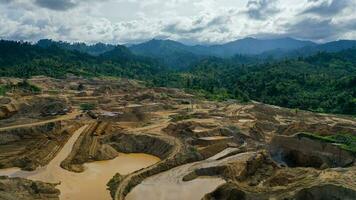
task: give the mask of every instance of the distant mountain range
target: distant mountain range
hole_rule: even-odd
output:
[[[78,51],[82,53],[85,53],[96,56],[112,50],[117,46],[115,45],[100,43],[89,45],[85,43],[71,43],[60,41],[55,41],[48,39],[42,39],[37,42],[37,45],[41,47],[46,48],[53,46],[55,46],[68,50],[74,50]]]
[[[37,44],[33,44],[26,42],[0,40],[0,76],[29,77],[37,75],[45,75],[59,78],[64,77],[68,74],[87,76],[117,76],[138,79],[144,77],[152,76],[160,72],[164,72],[167,68],[159,63],[157,59],[135,55],[129,49],[124,46],[116,46],[111,50],[103,53],[97,56],[89,55],[83,51],[95,52],[97,45],[85,46],[79,50],[73,48],[72,44],[60,42],[51,42],[44,46]]]
[[[356,48],[356,41],[354,40],[340,40],[336,41],[330,42],[327,43],[314,45],[310,45],[295,49],[287,51],[284,51],[279,49],[275,49],[270,51],[265,51],[258,56],[263,57],[268,57],[266,56],[277,58],[290,58],[302,56],[303,57],[313,55],[319,52],[328,52],[330,53],[337,52],[348,49]]]
[[[119,55],[118,49],[126,56],[132,53],[141,56],[149,57],[160,60],[165,65],[175,69],[184,69],[201,60],[208,57],[230,58],[236,55],[251,56],[261,59],[272,58],[277,59],[303,56],[303,57],[312,55],[318,52],[337,52],[345,49],[356,48],[356,40],[342,40],[319,44],[310,41],[306,41],[290,38],[268,39],[258,39],[250,37],[218,45],[205,46],[201,45],[190,46],[171,40],[159,40],[155,39],[142,43],[125,47],[122,45],[115,45],[99,43],[92,45],[88,45],[84,43],[76,43],[58,42],[46,39],[38,41],[37,45],[43,47],[48,47],[53,45],[68,50],[74,50],[96,56],[107,53],[113,50],[116,51],[115,55]]]
[[[145,55],[155,56],[163,54],[180,53],[186,52],[192,53],[196,55],[204,55],[222,57],[229,57],[233,56],[237,54],[248,55],[257,55],[269,51],[278,49],[283,51],[287,51],[296,49],[308,46],[314,46],[318,45],[309,41],[302,41],[290,38],[273,39],[267,40],[263,40],[252,38],[246,38],[244,39],[238,40],[224,44],[219,45],[205,46],[200,45],[192,46],[188,46],[181,43],[170,40],[151,40],[147,42],[131,46],[130,45],[130,49],[135,53]]]

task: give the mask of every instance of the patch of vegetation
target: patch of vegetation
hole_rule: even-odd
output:
[[[16,85],[15,87],[22,90],[27,91],[34,93],[38,93],[41,92],[41,88],[40,88],[37,86],[31,84],[26,80],[25,80],[21,82]]]
[[[61,93],[61,91],[59,90],[55,90],[51,89],[53,90],[48,90],[47,92],[52,95],[56,95]]]
[[[107,184],[108,189],[110,192],[111,197],[114,198],[116,191],[119,185],[122,181],[123,180],[123,176],[118,173],[114,175],[114,176]]]
[[[30,84],[27,80],[23,80],[23,81],[16,84],[8,84],[0,86],[0,95],[5,95],[7,91],[18,90],[27,93],[39,93],[43,90],[37,86]]]
[[[7,91],[6,86],[4,85],[0,85],[0,96],[5,96]]]
[[[338,133],[333,135],[323,136],[317,134],[309,133],[301,133],[297,135],[299,136],[297,137],[304,137],[309,138],[314,140],[318,140],[324,142],[330,143],[334,143],[340,145],[341,148],[350,152],[356,155],[356,136],[351,134]]]
[[[188,89],[186,90],[187,92],[192,94],[201,99],[205,99],[213,101],[219,101],[236,100],[240,102],[241,103],[245,103],[250,101],[250,100],[247,95],[245,95],[242,93],[230,93],[227,89],[221,88],[219,89],[215,88],[217,89],[213,89],[213,91],[208,91],[201,89]]]
[[[190,114],[178,114],[170,116],[172,118],[171,121],[173,122],[177,122],[190,119],[194,118],[194,115]]]
[[[80,105],[80,109],[83,111],[90,111],[95,109],[96,107],[96,105],[94,104],[88,103],[84,103]]]
[[[85,87],[81,82],[78,86],[77,90],[79,91],[83,91],[85,88]]]

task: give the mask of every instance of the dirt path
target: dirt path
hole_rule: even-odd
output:
[[[0,131],[9,130],[19,128],[35,126],[42,125],[53,122],[62,121],[73,119],[79,115],[81,113],[78,111],[74,111],[70,113],[69,114],[58,117],[53,119],[41,121],[32,123],[16,125],[13,126],[3,127],[0,128]]]
[[[159,122],[148,126],[143,127],[133,128],[129,129],[130,132],[134,132],[149,133],[156,133],[160,135],[164,135],[164,132],[163,134],[162,129],[168,126],[170,122],[170,119],[168,118],[166,119],[160,120]]]

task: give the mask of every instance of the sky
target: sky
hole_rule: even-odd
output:
[[[266,38],[272,38],[291,37],[304,40],[311,40],[317,42],[326,42],[341,39],[356,39],[356,0],[0,0],[0,39],[34,41],[45,38],[73,42],[124,44],[137,43],[153,39],[169,39],[179,41],[188,44],[219,44],[247,37]]]

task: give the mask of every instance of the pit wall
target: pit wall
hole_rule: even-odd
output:
[[[0,162],[0,168],[5,168],[18,167],[22,169],[31,171],[36,169],[38,167],[47,165],[51,161],[64,145],[71,135],[79,126],[78,124],[70,122],[63,122],[59,121],[35,126],[9,129],[9,130],[0,131],[0,153],[1,157]]]

